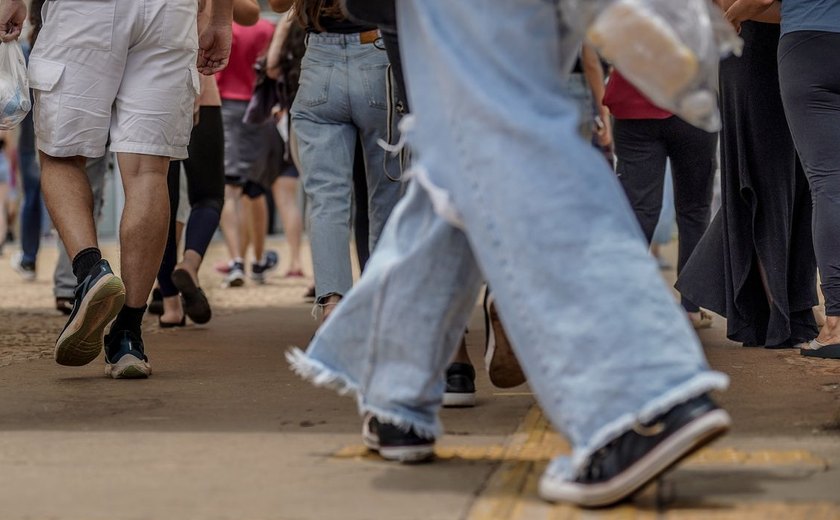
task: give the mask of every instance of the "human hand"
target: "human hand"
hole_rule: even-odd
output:
[[[231,48],[232,34],[232,28],[230,24],[225,24],[211,23],[204,28],[199,36],[199,52],[197,65],[199,72],[205,75],[211,75],[224,69],[227,65]]]
[[[607,107],[601,107],[600,114],[596,121],[595,134],[598,140],[598,144],[603,148],[612,148],[613,144],[613,134],[611,126],[611,119],[609,111]]]
[[[0,41],[5,43],[16,40],[20,35],[23,23],[27,15],[27,9],[23,0],[0,0]]]

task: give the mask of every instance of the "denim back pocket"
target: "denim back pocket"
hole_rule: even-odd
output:
[[[359,68],[361,69],[365,92],[370,106],[374,108],[387,109],[388,103],[386,82],[388,71],[388,63],[378,63],[376,64],[363,65]]]
[[[321,105],[327,102],[329,98],[329,91],[333,69],[333,64],[313,63],[303,63],[299,81],[299,87],[295,101],[309,107]]]

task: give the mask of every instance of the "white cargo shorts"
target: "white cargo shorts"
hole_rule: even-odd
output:
[[[110,138],[110,151],[162,156],[177,159],[186,159],[193,118],[193,106],[200,87],[196,63],[198,40],[196,24],[197,0],[47,0],[42,10],[44,25],[30,57],[29,68],[30,83],[35,99],[34,120],[39,149],[48,155],[56,157],[101,157]]]

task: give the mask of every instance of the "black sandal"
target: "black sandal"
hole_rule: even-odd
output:
[[[66,297],[56,297],[55,302],[55,308],[63,314],[66,315],[71,315],[74,305],[74,298]]]
[[[196,324],[203,324],[209,322],[212,316],[212,312],[207,298],[204,292],[195,282],[190,274],[185,269],[175,269],[171,276],[172,281],[183,297],[185,314]]]
[[[187,317],[183,316],[180,322],[165,322],[159,319],[159,324],[160,328],[164,329],[169,328],[177,328],[186,326],[186,318]]]
[[[824,345],[814,340],[799,349],[802,356],[826,359],[840,359],[840,344],[832,344]]]

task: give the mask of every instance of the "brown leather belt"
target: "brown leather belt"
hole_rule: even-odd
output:
[[[376,42],[380,37],[380,32],[376,29],[375,29],[359,33],[360,44],[371,44]]]

